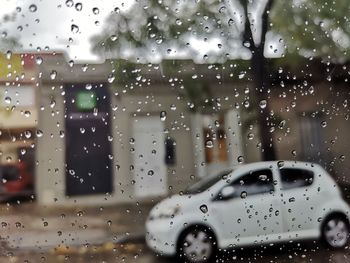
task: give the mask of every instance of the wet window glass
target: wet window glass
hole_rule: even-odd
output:
[[[350,108],[350,37],[349,0],[157,0],[1,0],[0,19],[0,239],[1,249],[0,262],[88,262],[163,263],[172,261],[192,263],[233,262],[343,262],[349,259],[350,164],[349,160]]]

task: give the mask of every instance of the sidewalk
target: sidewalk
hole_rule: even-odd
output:
[[[111,243],[142,242],[144,235],[144,224],[149,211],[153,207],[154,203],[141,204],[128,204],[99,207],[83,207],[79,206],[71,207],[47,207],[40,206],[34,202],[19,203],[15,203],[8,205],[4,204],[0,204],[1,219],[1,237],[9,249],[18,249],[31,250],[36,249],[45,250],[55,248],[61,246],[82,246],[87,244],[92,245],[101,245],[107,243]]]

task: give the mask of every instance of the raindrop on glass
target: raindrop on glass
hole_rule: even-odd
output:
[[[160,114],[160,119],[161,121],[165,121],[167,116],[167,115],[166,111],[161,111]]]
[[[78,3],[75,5],[75,9],[78,11],[81,11],[83,7],[82,3]]]
[[[203,204],[200,206],[200,208],[201,212],[206,213],[208,212],[208,208],[207,205]]]
[[[35,4],[31,4],[29,7],[29,11],[32,12],[36,12],[37,10],[37,6]]]

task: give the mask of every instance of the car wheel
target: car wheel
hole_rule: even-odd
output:
[[[333,216],[335,217],[331,217],[324,222],[322,229],[322,236],[324,241],[328,247],[336,249],[339,248],[343,248],[347,244],[349,237],[349,224],[346,218],[338,216]]]
[[[217,244],[215,236],[212,231],[208,228],[200,226],[196,226],[188,229],[183,232],[180,237],[178,243],[178,255],[181,261],[188,263],[203,263],[212,262],[212,260],[215,256],[217,249]]]

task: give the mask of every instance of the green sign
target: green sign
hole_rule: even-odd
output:
[[[82,91],[77,93],[76,100],[77,109],[82,111],[91,110],[96,107],[97,102],[96,101],[96,95],[94,92],[90,91]]]

